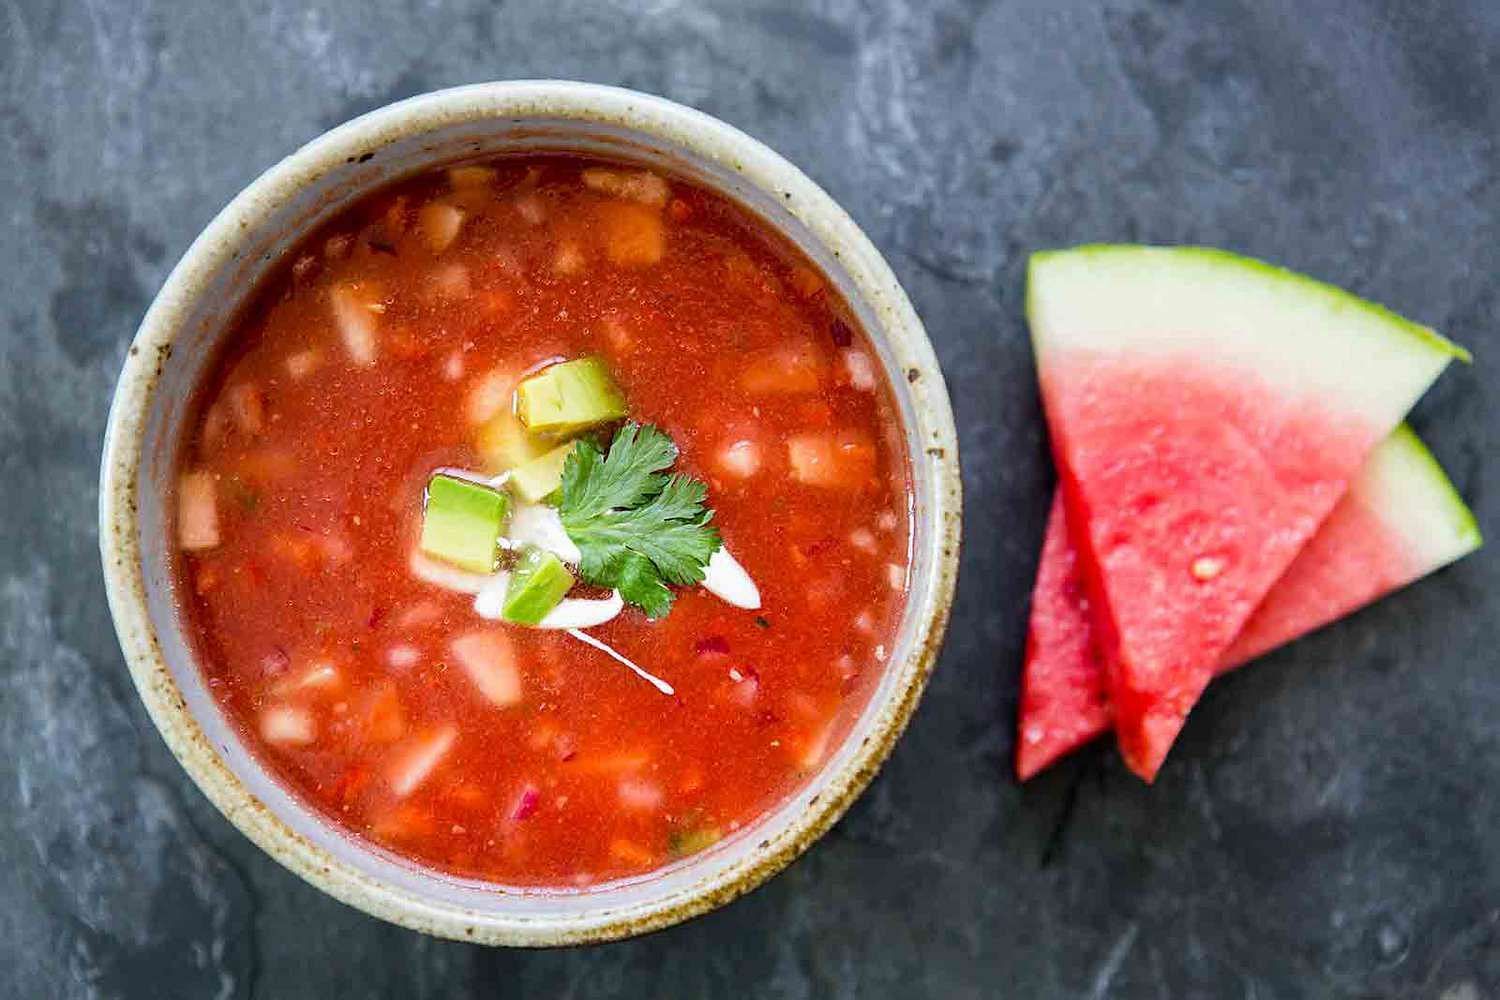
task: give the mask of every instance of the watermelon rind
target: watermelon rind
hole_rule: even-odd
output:
[[[1068,277],[1068,273],[1114,271],[1114,280],[1137,287],[1137,299],[1128,315],[1142,327],[1171,331],[1192,308],[1174,287],[1169,295],[1139,295],[1139,281],[1143,275],[1158,276],[1165,267],[1180,274],[1186,272],[1206,289],[1220,295],[1227,284],[1244,283],[1247,276],[1256,289],[1276,288],[1302,299],[1307,307],[1319,309],[1331,318],[1352,320],[1379,334],[1401,334],[1391,339],[1418,353],[1429,353],[1470,364],[1471,353],[1430,328],[1403,317],[1380,304],[1362,298],[1342,288],[1262,260],[1220,248],[1188,245],[1172,246],[1097,243],[1030,254],[1025,305],[1034,343],[1039,349],[1045,346],[1038,331],[1044,326],[1056,326],[1044,312],[1039,291],[1050,281]],[[1101,308],[1102,318],[1112,325],[1119,323],[1125,303],[1113,302]],[[1319,337],[1328,337],[1327,327],[1320,329]],[[1076,305],[1097,306],[1102,304],[1086,301]]]
[[[1392,434],[1386,447],[1377,448],[1371,455],[1371,462],[1381,466],[1368,469],[1362,477],[1362,491],[1380,494],[1379,500],[1372,496],[1371,506],[1392,513],[1388,527],[1399,532],[1423,564],[1436,568],[1450,563],[1482,547],[1483,536],[1475,516],[1428,447],[1408,425],[1402,424]],[[1445,524],[1447,531],[1429,530],[1436,524]]]

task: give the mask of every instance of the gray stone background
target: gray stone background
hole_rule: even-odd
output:
[[[1495,447],[1496,289],[1500,260],[1500,5],[1490,0],[1110,0],[1104,3],[853,0],[676,2],[195,2],[6,0],[0,7],[0,908],[0,991],[10,997],[980,997],[1500,998],[1500,702],[1495,561],[1485,553],[1213,687],[1154,789],[1137,784],[1105,749],[1085,753],[1023,790],[1007,776],[1026,601],[1050,480],[1021,312],[1022,270],[1029,249],[1097,239],[1206,242],[1269,257],[1374,296],[1474,347],[1476,365],[1447,374],[1415,419],[1487,525],[1498,510],[1481,458]],[[278,868],[217,815],[176,766],[139,707],[111,632],[96,558],[96,467],[108,398],[130,335],[171,265],[210,217],[260,170],[329,126],[400,97],[465,81],[548,76],[612,82],[667,95],[740,125],[804,167],[868,229],[910,291],[944,363],[963,438],[968,520],[961,591],[945,655],[911,730],[876,783],[824,842],[763,889],[715,914],[640,941],[549,954],[486,950],[423,938],[345,909]]]

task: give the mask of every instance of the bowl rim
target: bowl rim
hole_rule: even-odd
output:
[[[914,711],[940,650],[956,583],[961,535],[961,485],[956,431],[943,376],[924,328],[888,264],[846,212],[801,171],[759,141],[710,115],[659,97],[610,86],[557,79],[486,82],[431,92],[384,106],[325,132],[262,173],[223,208],[188,247],[147,311],[129,348],[111,403],[101,460],[99,509],[100,547],[110,612],[130,674],[153,723],[191,778],[226,818],[270,856],[315,887],[363,912],[414,930],[458,940],[509,946],[570,945],[618,939],[656,930],[711,910],[759,886],[801,854],[836,822],[879,770]],[[146,419],[186,310],[267,210],[365,151],[454,124],[504,117],[561,119],[624,126],[650,140],[673,143],[739,174],[749,183],[784,196],[787,204],[816,238],[862,266],[849,274],[878,316],[883,331],[914,365],[908,371],[933,479],[931,508],[914,510],[917,519],[931,518],[932,570],[925,589],[926,618],[917,622],[911,656],[886,668],[899,674],[868,734],[803,813],[734,864],[684,890],[633,908],[576,917],[510,919],[416,896],[344,863],[295,831],[249,791],[216,751],[190,711],[169,670],[148,611],[138,517],[139,471],[146,440]]]

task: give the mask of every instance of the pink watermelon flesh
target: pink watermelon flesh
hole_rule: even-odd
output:
[[[1219,661],[1215,673],[1222,673],[1344,616],[1478,548],[1480,538],[1471,516],[1423,445],[1404,427],[1382,444],[1368,466],[1268,594]],[[1077,551],[1072,542],[1061,495],[1053,497],[1033,596],[1019,716],[1015,771],[1023,782],[1082,745],[1110,731],[1112,721],[1104,665],[1093,644],[1087,598]]]
[[[1289,401],[1239,374],[1221,373],[1187,359],[1129,359],[1076,355],[1054,365],[1042,380],[1065,499],[1089,592],[1102,598],[1091,603],[1094,628],[1104,658],[1121,750],[1129,767],[1151,781],[1219,659],[1263,597],[1325,518],[1383,430],[1327,411],[1309,401]]]

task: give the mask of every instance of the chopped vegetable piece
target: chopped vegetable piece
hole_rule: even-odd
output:
[[[259,387],[247,384],[239,384],[227,390],[226,395],[229,401],[230,414],[238,430],[249,436],[256,436],[264,429],[264,398]]]
[[[673,857],[682,858],[701,852],[721,840],[723,835],[717,827],[701,827],[691,829],[673,831],[668,837],[668,851]]]
[[[464,220],[464,212],[455,206],[441,202],[433,202],[422,207],[418,217],[419,225],[430,249],[437,254],[445,250],[457,239]]]
[[[420,545],[423,552],[474,573],[488,573],[494,569],[499,538],[510,513],[510,500],[507,494],[480,484],[439,473],[429,481]]]
[[[571,240],[564,240],[559,242],[553,260],[552,266],[554,273],[565,277],[579,274],[585,268],[586,260],[582,248],[575,242]]]
[[[307,349],[288,356],[286,360],[286,368],[292,380],[300,380],[313,372],[321,364],[321,353],[315,349]]]
[[[342,678],[336,666],[328,660],[316,660],[300,673],[294,676],[283,678],[272,688],[276,694],[287,694],[299,691],[338,691],[342,686]]]
[[[508,483],[523,500],[534,503],[541,502],[560,489],[565,462],[574,445],[570,442],[515,467]]]
[[[564,528],[580,550],[579,573],[589,583],[618,590],[626,601],[642,607],[651,618],[660,618],[669,611],[674,598],[666,583],[685,586],[702,582],[707,563],[721,544],[718,531],[708,525],[713,512],[704,506],[706,486],[685,475],[664,475],[679,453],[669,437],[653,426],[629,423],[616,434],[606,456],[593,442],[579,441],[565,463],[559,512]]]
[[[476,188],[482,188],[494,182],[497,175],[496,169],[480,165],[466,165],[449,168],[447,173],[450,184],[455,190],[468,190]]]
[[[748,478],[756,474],[762,464],[759,446],[754,441],[741,439],[736,441],[720,450],[717,457],[717,465],[726,473],[737,478]]]
[[[611,263],[626,266],[646,266],[656,264],[663,257],[665,238],[664,227],[659,211],[638,203],[622,201],[611,201],[598,206],[599,223],[605,238],[605,253]]]
[[[503,632],[488,629],[472,631],[459,636],[449,644],[454,658],[486,699],[496,706],[503,707],[518,703],[522,697],[521,679],[510,640]]]
[[[448,263],[439,266],[433,271],[429,287],[437,300],[460,300],[468,297],[472,291],[470,270],[461,263]]]
[[[545,454],[549,449],[548,443],[530,434],[513,413],[506,410],[497,414],[480,428],[476,442],[479,453],[484,459],[486,469],[492,473],[513,469]]]
[[[603,423],[623,418],[627,412],[624,398],[603,361],[596,357],[586,357],[554,365],[521,382],[517,390],[518,415],[523,424],[533,432],[565,435],[577,433]]]
[[[179,485],[178,508],[178,538],[180,547],[189,551],[197,551],[216,547],[220,542],[215,484],[213,475],[205,470],[182,474]]]
[[[664,793],[658,784],[645,778],[635,777],[628,777],[621,780],[617,789],[620,805],[628,809],[643,811],[654,811],[660,808],[664,799]]]
[[[378,304],[360,290],[348,285],[339,285],[330,290],[330,302],[335,322],[350,358],[356,365],[366,367],[374,363],[376,356],[376,322],[375,313],[370,307]]]
[[[874,447],[868,440],[852,435],[831,436],[808,434],[791,438],[787,443],[788,459],[793,477],[806,484],[829,488],[851,489],[863,486],[875,472],[876,460]]]
[[[792,395],[816,392],[820,386],[825,366],[823,361],[810,347],[803,345],[791,345],[755,354],[740,375],[740,384],[748,392],[760,395]]]
[[[874,391],[877,386],[877,379],[875,366],[869,355],[861,350],[851,348],[843,350],[843,357],[845,372],[852,387],[862,391]]]
[[[617,171],[598,168],[590,168],[582,171],[581,178],[587,187],[615,197],[627,199],[658,208],[665,205],[670,195],[669,185],[662,177],[648,171]]]
[[[519,624],[536,625],[558,604],[574,584],[574,578],[557,556],[534,546],[527,546],[523,551],[511,575],[502,611],[503,619]]]
[[[457,737],[457,727],[450,723],[427,731],[414,737],[396,749],[391,758],[387,775],[392,791],[399,797],[403,798],[412,793],[432,772],[450,750]]]
[[[262,737],[268,742],[277,744],[300,746],[312,743],[316,735],[315,723],[311,713],[305,709],[292,706],[278,705],[267,709],[262,715],[260,728]]]
[[[508,412],[515,381],[514,373],[504,368],[495,368],[477,377],[467,392],[465,403],[465,413],[470,422],[477,425],[486,424],[497,417]]]
[[[518,795],[511,809],[510,818],[517,822],[527,819],[536,812],[540,804],[541,792],[534,784],[527,784]]]

